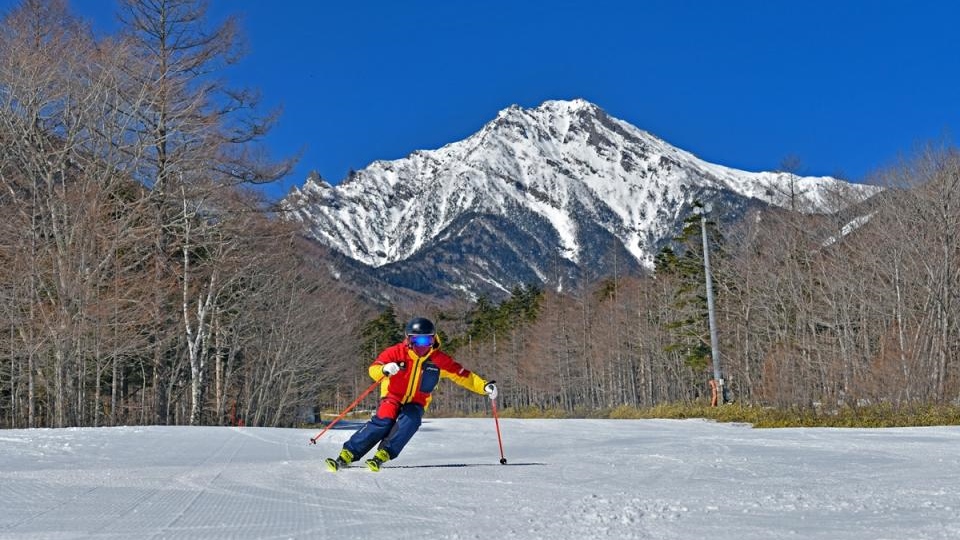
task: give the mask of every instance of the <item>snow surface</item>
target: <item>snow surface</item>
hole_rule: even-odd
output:
[[[211,427],[130,427],[0,431],[0,538],[112,538],[527,539],[583,540],[596,538],[750,540],[797,539],[960,539],[960,427],[882,429],[753,429],[747,426],[700,421],[580,420],[500,420],[507,465],[500,465],[494,422],[489,419],[428,419],[402,455],[375,474],[359,466],[335,474],[325,471],[321,458],[332,455],[359,424],[340,424],[311,446],[314,430]]]

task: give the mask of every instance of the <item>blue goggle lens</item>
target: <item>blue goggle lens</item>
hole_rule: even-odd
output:
[[[411,343],[416,346],[429,346],[433,344],[433,335],[411,335],[410,338]]]

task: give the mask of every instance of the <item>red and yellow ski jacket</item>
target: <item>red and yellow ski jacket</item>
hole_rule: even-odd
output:
[[[382,379],[380,392],[381,398],[389,396],[401,404],[414,403],[427,407],[431,400],[431,393],[441,378],[449,379],[460,386],[482,395],[487,381],[460,365],[450,356],[440,350],[436,343],[425,356],[420,357],[404,341],[382,351],[367,372],[375,380]],[[390,377],[384,377],[383,366],[391,362],[396,362],[401,368],[398,373]]]

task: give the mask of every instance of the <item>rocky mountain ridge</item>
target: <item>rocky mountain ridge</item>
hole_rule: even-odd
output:
[[[282,201],[289,217],[301,221],[307,234],[395,286],[429,294],[499,295],[520,284],[578,287],[582,282],[609,274],[615,264],[621,272],[651,271],[655,255],[678,231],[696,201],[715,201],[718,209],[735,217],[752,204],[786,205],[811,211],[827,210],[832,189],[868,189],[827,177],[802,177],[775,172],[748,172],[708,163],[628,123],[612,117],[590,102],[578,100],[548,101],[531,110],[511,105],[470,137],[435,150],[421,150],[399,160],[374,162],[335,187],[321,180],[309,180]]]

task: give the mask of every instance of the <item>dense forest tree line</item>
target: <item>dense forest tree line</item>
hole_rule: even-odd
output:
[[[297,231],[263,212],[265,203],[249,185],[276,179],[290,170],[291,162],[266,160],[254,143],[269,128],[271,119],[257,117],[252,93],[228,88],[213,75],[232,59],[237,36],[233,19],[207,31],[202,3],[184,0],[120,1],[120,35],[98,39],[57,0],[25,0],[0,22],[0,327],[0,424],[19,427],[151,423],[283,423],[314,401],[327,375],[353,351],[338,338],[347,324],[343,313],[360,314],[363,308],[315,265],[314,247],[303,241]],[[324,311],[327,324],[317,325],[316,313]],[[327,314],[329,305],[345,309]]]
[[[614,275],[582,291],[557,292],[544,286],[519,286],[501,299],[482,298],[450,304],[389,306],[377,313],[329,275],[321,248],[303,239],[298,229],[266,211],[267,203],[251,185],[280,178],[292,163],[267,159],[256,144],[275,116],[258,116],[254,93],[228,88],[215,75],[235,57],[236,29],[232,19],[209,30],[201,3],[193,0],[122,0],[118,35],[98,39],[57,0],[24,0],[0,22],[0,427],[183,423],[292,425],[319,409],[340,410],[370,383],[365,367],[381,349],[401,338],[404,320],[416,314],[436,320],[444,346],[465,366],[499,382],[501,406],[592,414],[599,410],[708,399],[712,367],[699,221],[690,221],[672,247],[659,254],[652,277]],[[952,148],[931,149],[876,178],[887,190],[865,202],[839,188],[827,202],[833,212],[807,213],[790,167],[771,188],[783,207],[758,210],[736,224],[711,214],[708,232],[716,300],[720,368],[733,399],[762,406],[795,407],[956,402],[960,397],[960,154]],[[433,406],[440,413],[481,412],[489,404],[453,385],[443,384]]]
[[[882,173],[878,179],[886,189],[868,200],[850,190],[839,188],[824,203],[835,212],[802,213],[792,172],[780,175],[783,208],[762,209],[724,230],[722,221],[712,220],[708,231],[716,296],[720,368],[733,399],[750,404],[788,408],[857,406],[882,403],[896,406],[960,402],[960,202],[960,151],[949,148],[928,148],[904,164]],[[653,278],[613,277],[576,296],[542,292],[536,317],[514,324],[504,308],[518,296],[488,310],[503,319],[499,331],[456,351],[462,360],[501,382],[502,407],[558,408],[571,413],[707,399],[713,372],[705,291],[702,241],[698,218],[688,223],[674,245],[660,253]],[[482,314],[468,320],[468,327],[491,317]],[[469,400],[456,408],[469,408]]]

